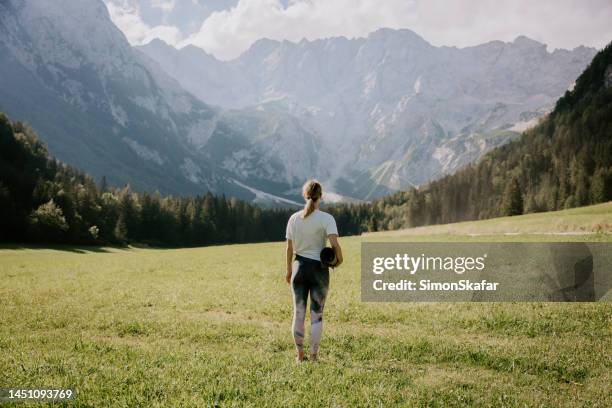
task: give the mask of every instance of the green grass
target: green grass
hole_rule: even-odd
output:
[[[601,204],[565,210],[531,214],[509,217],[503,217],[478,221],[472,221],[441,225],[428,226],[388,232],[384,232],[367,234],[369,237],[379,235],[387,237],[393,237],[411,235],[415,236],[446,235],[505,235],[521,234],[526,235],[569,235],[612,234],[612,201]]]
[[[572,236],[520,235],[469,236],[442,234],[428,235],[353,237],[341,239],[347,260],[345,266],[333,272],[319,363],[295,364],[290,330],[291,295],[283,279],[284,248],[282,243],[235,245],[192,249],[40,248],[11,247],[0,250],[0,387],[74,386],[78,392],[73,406],[394,406],[545,406],[610,406],[611,338],[612,308],[609,303],[562,304],[544,303],[459,303],[440,304],[360,303],[359,245],[362,240],[403,240],[612,241],[606,234]]]

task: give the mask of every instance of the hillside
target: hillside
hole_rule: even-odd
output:
[[[291,210],[263,209],[236,199],[208,194],[184,198],[164,196],[157,192],[136,193],[127,188],[111,188],[104,181],[99,185],[88,175],[50,157],[46,147],[29,127],[20,122],[12,122],[0,112],[0,215],[0,242],[32,242],[86,244],[108,244],[143,243],[166,246],[188,246],[277,240],[282,234]]]
[[[508,216],[476,221],[469,221],[447,224],[424,226],[392,231],[382,231],[362,234],[366,239],[412,237],[418,238],[427,237],[451,236],[474,237],[482,236],[485,240],[492,236],[507,236],[511,239],[515,235],[523,238],[528,235],[553,238],[563,236],[575,239],[583,236],[597,237],[599,233],[603,237],[612,233],[612,202],[600,204],[564,210],[513,216]]]
[[[74,1],[11,1],[0,1],[0,111],[5,112],[14,120],[21,120],[33,126],[47,144],[56,158],[88,172],[98,179],[104,176],[114,185],[129,184],[137,190],[159,190],[171,193],[192,192],[198,188],[198,180],[182,169],[196,173],[195,167],[185,165],[190,162],[197,163],[197,157],[192,154],[187,136],[192,129],[205,128],[215,114],[214,110],[187,93],[161,71],[155,72],[148,58],[132,49],[123,35],[111,22],[104,4],[96,0]],[[201,176],[212,184],[210,169],[200,168]]]
[[[151,59],[130,45],[124,35],[112,22],[105,4],[100,0],[42,0],[32,1],[8,0],[0,2],[0,110],[15,120],[26,122],[34,128],[55,158],[89,173],[98,180],[104,177],[114,186],[130,185],[136,191],[159,191],[165,194],[195,195],[210,192],[256,201],[263,205],[286,205],[282,198],[270,195],[258,199],[259,191],[244,180],[238,181],[239,173],[230,174],[215,160],[230,143],[241,144],[247,136],[235,123],[249,123],[254,126],[266,127],[266,118],[252,119],[254,115],[235,112],[226,122],[220,115],[222,111],[201,101],[186,91]],[[286,131],[286,142],[298,147],[304,138],[306,145],[313,135]],[[266,166],[278,168],[277,160],[260,163],[262,169]],[[201,149],[202,145],[210,141],[209,149]],[[267,180],[269,186],[280,181]],[[285,191],[276,187],[275,192]]]
[[[612,44],[598,53],[576,82],[576,86],[557,101],[555,109],[536,127],[527,131],[518,139],[493,150],[476,163],[469,165],[456,173],[418,188],[386,197],[374,202],[366,222],[369,230],[394,229],[434,224],[442,224],[510,215],[559,210],[604,202],[612,200]]]

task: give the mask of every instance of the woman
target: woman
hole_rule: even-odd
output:
[[[309,180],[304,184],[302,193],[306,203],[305,208],[293,214],[288,221],[286,232],[287,245],[286,250],[287,269],[286,274],[286,280],[291,286],[293,295],[294,311],[292,327],[298,362],[304,361],[303,345],[305,330],[304,325],[307,299],[310,293],[310,317],[311,321],[310,340],[310,359],[315,362],[322,331],[322,315],[329,284],[329,269],[321,263],[320,252],[325,246],[328,238],[336,256],[336,267],[340,265],[343,261],[341,248],[338,242],[338,231],[333,216],[318,209],[322,194],[321,185],[315,180]]]

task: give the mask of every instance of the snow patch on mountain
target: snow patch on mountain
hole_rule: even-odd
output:
[[[125,137],[121,139],[140,157],[145,160],[151,161],[159,165],[163,165],[164,161],[158,151],[155,150],[143,145],[136,141]]]
[[[421,74],[416,80],[413,87],[414,91],[414,92],[417,96],[421,91]]]
[[[193,160],[189,158],[185,158],[180,168],[187,179],[196,184],[202,182],[202,170]]]
[[[280,204],[294,206],[302,206],[303,204],[297,202],[292,200],[281,197],[256,189],[245,184],[237,180],[233,179],[232,181],[237,185],[247,190],[255,195],[253,202],[261,205]]]
[[[509,128],[509,130],[517,132],[523,132],[535,126],[539,123],[540,119],[541,118],[535,117],[529,120],[516,122],[513,126]]]
[[[122,126],[125,127],[128,121],[128,116],[124,109],[120,106],[114,104],[111,100],[110,105],[110,107],[111,113],[116,122]]]

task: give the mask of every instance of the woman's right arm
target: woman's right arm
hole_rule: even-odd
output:
[[[343,261],[343,259],[341,247],[338,241],[338,235],[334,234],[332,234],[328,236],[332,248],[334,249],[337,261],[335,267],[337,267],[341,265]]]

